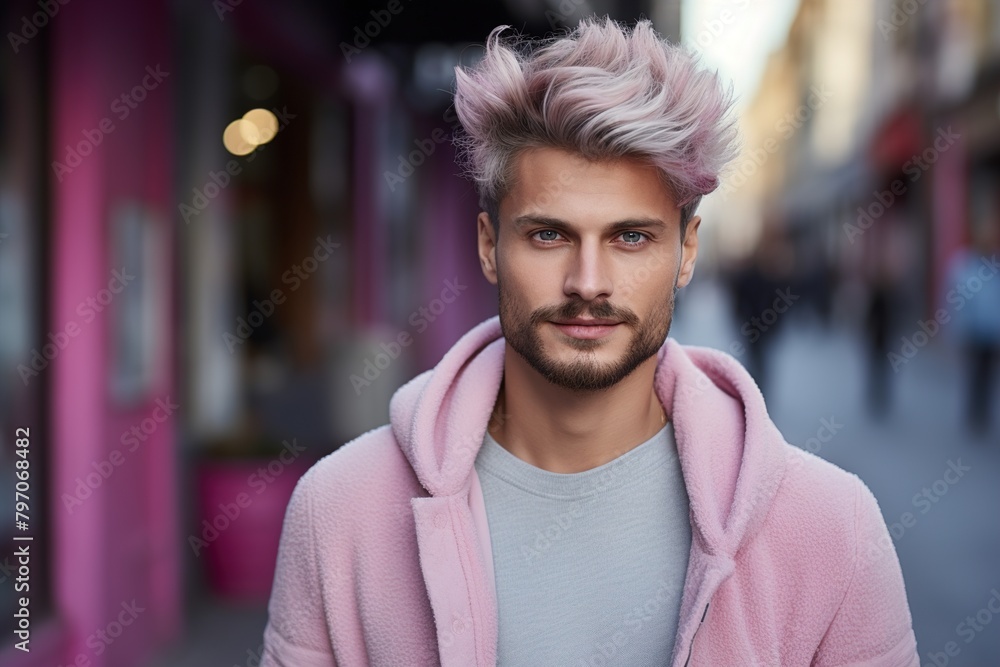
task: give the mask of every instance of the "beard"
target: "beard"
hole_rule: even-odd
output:
[[[536,371],[553,384],[573,391],[584,392],[602,391],[616,385],[661,348],[669,332],[677,289],[676,281],[666,300],[658,304],[647,320],[641,320],[631,311],[614,307],[608,301],[592,302],[576,299],[560,306],[543,307],[529,313],[504,290],[498,276],[499,316],[502,331],[508,345]],[[621,322],[632,333],[626,351],[619,359],[609,362],[599,362],[593,350],[608,344],[607,339],[577,339],[563,336],[564,344],[578,351],[578,357],[572,362],[564,363],[546,355],[540,327],[550,325],[550,320],[563,320],[583,316],[610,319]]]

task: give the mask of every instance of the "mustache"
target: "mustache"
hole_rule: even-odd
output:
[[[639,318],[631,311],[616,308],[606,301],[588,305],[585,301],[573,301],[559,306],[543,307],[534,311],[531,318],[532,325],[555,319],[570,319],[582,316],[586,310],[587,316],[595,318],[610,319],[620,321],[627,325],[634,327],[639,324]]]

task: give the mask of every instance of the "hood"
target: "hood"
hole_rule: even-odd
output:
[[[718,350],[680,344],[668,337],[659,351],[653,387],[673,425],[680,463],[689,498],[693,534],[709,555],[733,556],[764,520],[785,471],[785,441],[767,414],[763,398],[751,376],[734,357]],[[474,464],[496,401],[503,374],[505,345],[498,316],[493,316],[464,334],[433,369],[420,374],[396,391],[390,402],[390,422],[393,434],[423,487],[431,496],[442,497],[468,492],[473,475]]]

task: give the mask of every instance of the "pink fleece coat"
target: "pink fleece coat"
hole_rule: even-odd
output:
[[[434,367],[398,389],[390,404],[390,424],[371,430],[319,461],[299,482],[287,510],[269,609],[262,667],[405,666],[495,666],[498,628],[491,544],[482,492],[474,465],[502,380],[505,344],[496,316],[467,332]],[[690,501],[692,542],[671,666],[920,667],[901,569],[876,499],[858,477],[786,442],[766,412],[762,395],[742,365],[722,351],[681,345],[669,337],[659,351],[654,388],[673,424],[682,472]]]

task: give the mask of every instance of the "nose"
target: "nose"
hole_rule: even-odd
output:
[[[570,257],[564,280],[564,293],[568,296],[576,295],[582,300],[589,302],[601,298],[609,298],[613,291],[613,280],[611,272],[611,261],[598,239],[583,239]]]

